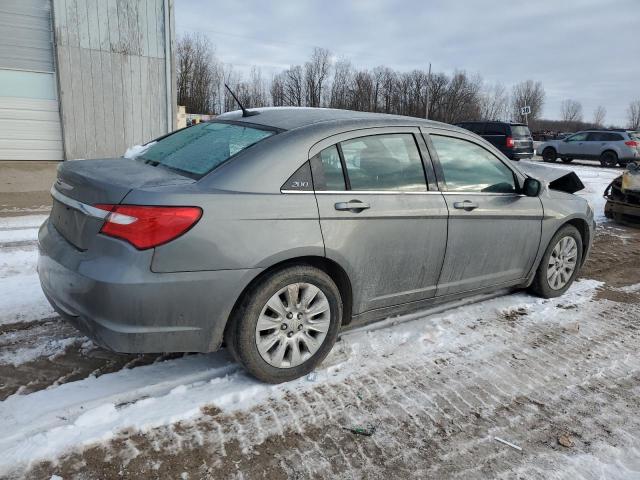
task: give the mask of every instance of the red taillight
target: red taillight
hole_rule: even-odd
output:
[[[164,244],[178,237],[195,225],[202,215],[202,210],[197,207],[178,207],[122,205],[113,205],[99,204],[97,208],[111,212],[107,217],[100,231],[106,235],[126,240],[138,249],[148,249]]]
[[[625,141],[625,145],[636,148],[639,146],[640,146],[640,143],[636,141],[631,140],[629,141]]]
[[[507,137],[506,140],[506,146],[509,148],[513,148],[515,144],[515,143],[512,137]]]

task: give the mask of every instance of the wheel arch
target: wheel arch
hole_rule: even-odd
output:
[[[613,154],[618,158],[620,157],[619,153],[614,149],[610,147],[608,147],[602,151],[600,155],[601,157],[606,154],[608,153],[612,153]]]
[[[273,264],[262,271],[246,285],[236,300],[229,316],[229,320],[233,316],[233,312],[237,309],[247,293],[268,275],[276,271],[295,265],[308,265],[319,269],[326,273],[335,282],[342,297],[343,311],[342,325],[348,325],[351,321],[352,314],[353,296],[351,281],[345,270],[336,262],[325,257],[309,255],[286,259]],[[225,332],[231,323],[228,319],[225,328]]]
[[[583,265],[586,259],[586,254],[588,250],[590,243],[591,239],[590,237],[591,233],[587,221],[582,218],[577,217],[570,219],[561,225],[559,227],[554,234],[558,232],[562,228],[567,225],[571,225],[575,227],[581,235],[582,241],[582,255],[581,266]]]

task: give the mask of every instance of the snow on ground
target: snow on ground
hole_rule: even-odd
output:
[[[320,383],[332,385],[369,369],[374,373],[380,367],[368,359],[374,351],[376,358],[391,354],[397,364],[412,363],[419,359],[448,356],[497,333],[489,326],[463,336],[459,333],[464,324],[497,315],[506,316],[515,311],[526,312],[528,320],[534,323],[559,321],[569,326],[591,310],[590,301],[601,282],[586,280],[575,284],[564,297],[549,301],[522,294],[506,296],[454,309],[443,314],[426,317],[371,332],[364,328],[353,330],[343,335],[342,340],[315,375],[282,385],[267,385],[254,380],[228,358],[224,351],[211,355],[197,355],[65,384],[58,387],[25,395],[14,395],[0,404],[0,423],[7,433],[0,441],[0,473],[35,458],[55,457],[71,447],[111,439],[118,431],[131,427],[144,431],[156,427],[190,419],[201,414],[201,408],[209,404],[228,412],[249,409],[295,391],[298,395]],[[494,353],[490,347],[478,352],[481,358],[490,358]],[[579,314],[575,309],[558,309],[563,304],[584,307]]]

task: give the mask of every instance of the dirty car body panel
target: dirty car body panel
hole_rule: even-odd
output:
[[[52,190],[55,208],[40,230],[38,269],[44,293],[58,312],[101,345],[120,352],[214,351],[221,346],[227,321],[239,301],[265,273],[282,265],[301,263],[327,266],[327,271],[343,273],[344,324],[363,323],[500,288],[528,286],[552,235],[568,221],[582,226],[586,254],[593,235],[593,214],[583,198],[549,188],[550,178],[540,178],[543,186],[539,195],[529,198],[519,191],[528,175],[523,168],[512,165],[493,145],[459,128],[414,118],[325,109],[271,108],[245,119],[239,111],[226,114],[214,123],[258,130],[257,141],[237,151],[226,151],[224,159],[208,171],[197,162],[192,165],[197,174],[181,172],[179,162],[164,166],[151,154],[152,159],[113,159],[74,161],[62,163]],[[513,192],[455,191],[445,179],[446,161],[432,139],[437,135],[454,137],[482,150],[510,172]],[[109,235],[104,226],[117,207],[198,208],[202,215],[185,232],[150,248],[139,248],[127,240]],[[331,166],[320,158],[329,150],[340,153],[334,158],[343,177],[341,187],[322,186],[317,169]],[[379,146],[394,154],[392,159],[377,158],[374,153]],[[198,138],[198,129],[175,134]],[[362,175],[367,168],[379,168],[377,176]],[[467,201],[478,205],[472,209],[456,207]],[[173,154],[160,139],[163,156]],[[388,162],[399,165],[397,172],[389,170]]]

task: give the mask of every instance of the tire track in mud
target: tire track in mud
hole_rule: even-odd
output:
[[[97,376],[118,371],[125,368],[132,368],[183,355],[131,355],[114,353],[96,346],[73,327],[57,316],[45,319],[29,322],[14,323],[0,326],[0,402],[15,394],[25,394],[93,376]]]
[[[640,408],[640,364],[635,357],[640,344],[640,305],[618,304],[598,301],[591,314],[580,320],[580,329],[568,329],[565,321],[535,323],[525,315],[513,321],[486,319],[498,326],[490,339],[480,339],[449,353],[445,361],[438,355],[415,356],[399,361],[373,353],[365,357],[377,367],[364,369],[340,384],[320,384],[304,394],[291,394],[245,412],[226,413],[210,408],[198,420],[123,436],[109,445],[96,446],[65,456],[56,468],[44,461],[26,476],[36,478],[56,473],[66,478],[133,478],[149,472],[150,465],[160,465],[163,473],[174,478],[187,471],[191,478],[225,478],[242,471],[242,478],[419,478],[548,478],[552,471],[559,478],[588,478],[594,468],[607,472],[620,455],[622,461],[608,478],[631,478],[640,471],[625,453],[640,450],[640,421],[635,414]],[[376,429],[371,437],[354,435],[343,427],[374,425]],[[523,447],[521,453],[493,440],[497,435]],[[570,450],[558,444],[558,436],[565,434],[575,443]],[[138,454],[131,456],[130,446],[130,441]]]

